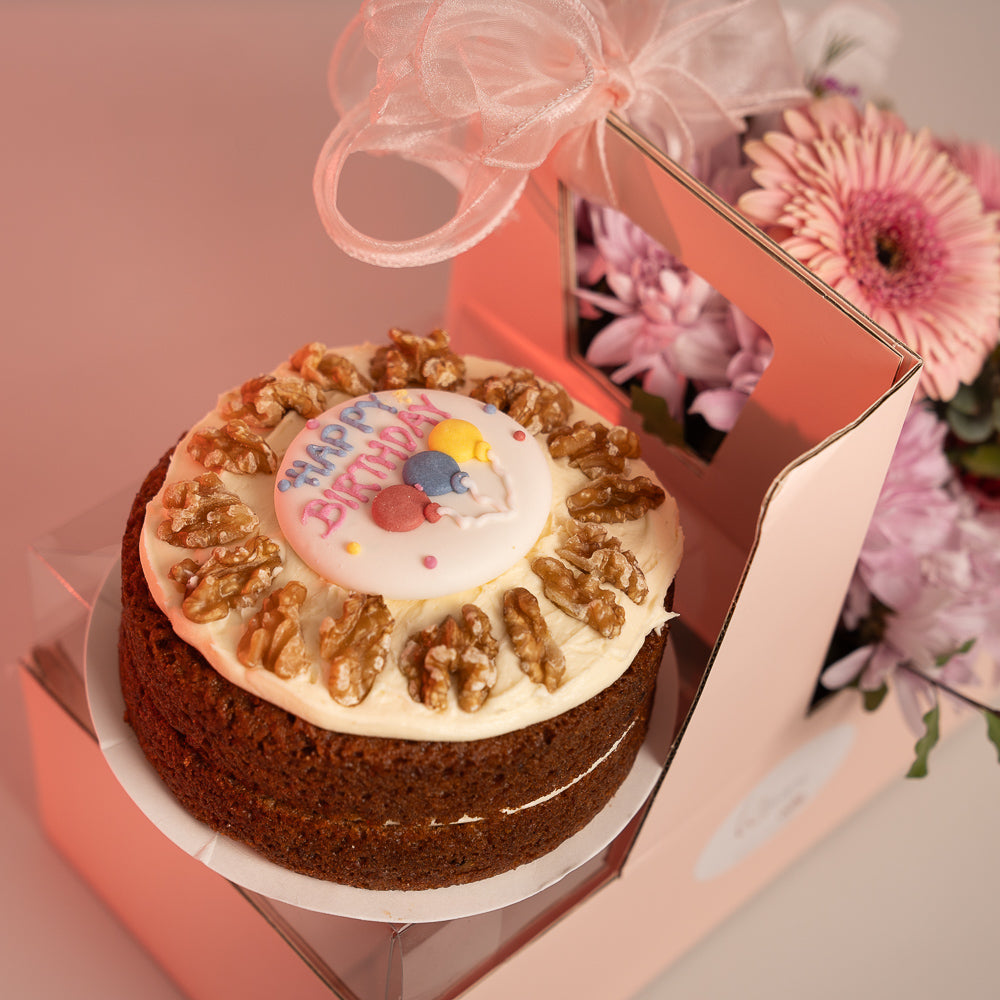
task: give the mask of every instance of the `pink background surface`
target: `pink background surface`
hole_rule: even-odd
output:
[[[134,485],[167,445],[230,383],[271,365],[304,341],[348,342],[378,338],[395,323],[424,332],[442,316],[448,270],[385,272],[344,258],[323,234],[312,203],[311,176],[315,157],[334,119],[325,90],[325,60],[354,3],[187,0],[175,3],[37,1],[0,4],[0,117],[4,130],[0,308],[3,312],[3,559],[0,811],[4,993],[13,997],[176,997],[176,991],[41,838],[34,817],[24,722],[12,664],[32,640],[32,610],[25,580],[25,544],[85,509]],[[644,993],[644,1000],[670,996],[886,995],[987,997],[986,969],[992,967],[1000,810],[996,766],[976,724],[940,750],[932,783],[899,783]],[[993,51],[1000,32],[1000,6],[968,0],[948,4],[894,3],[903,16],[903,42],[889,84],[910,124],[1000,143],[1000,121],[993,106],[1000,80]],[[370,175],[356,180],[357,207],[388,227],[429,222],[441,198],[430,183],[419,195]]]

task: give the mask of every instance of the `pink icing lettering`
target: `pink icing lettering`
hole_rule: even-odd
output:
[[[449,418],[450,414],[440,409],[430,402],[426,394],[421,394],[423,405],[413,403],[404,411],[400,411],[399,420],[408,425],[417,436],[423,438],[423,433],[419,426],[425,423],[434,426],[442,420]]]
[[[382,488],[375,484],[358,483],[349,470],[336,478],[331,487],[340,493],[344,493],[364,503],[369,502],[369,497],[364,493],[378,493]]]
[[[324,496],[335,502],[342,503],[352,509],[358,509],[361,505],[349,497],[340,496],[331,489],[327,489],[322,492]]]
[[[353,460],[351,464],[348,466],[347,473],[353,476],[357,470],[374,476],[379,479],[386,479],[386,473],[378,469],[371,467],[370,463],[380,465],[391,470],[396,468],[396,464],[376,455],[362,454]]]
[[[401,411],[398,416],[401,421],[406,424],[417,437],[422,438],[424,433],[420,428],[420,424],[427,423],[433,425],[438,422],[425,415],[420,414],[407,411]]]
[[[394,425],[383,429],[378,436],[382,441],[386,441],[397,444],[412,453],[417,450],[417,443],[406,427]],[[418,431],[418,436],[422,436]]]
[[[326,530],[321,534],[324,539],[338,526],[345,516],[345,508],[339,503],[329,503],[316,499],[306,504],[302,511],[301,522],[304,526],[310,518],[317,518],[326,525]]]
[[[412,404],[408,407],[411,412],[428,412],[436,415],[441,419],[446,419],[450,418],[451,414],[438,408],[431,402],[426,394],[422,393],[421,396],[424,405]]]
[[[408,453],[392,446],[380,440],[369,440],[367,447],[376,454],[379,458],[383,460],[387,467],[392,468],[396,468],[396,463],[384,458],[387,453],[404,461],[409,457]]]

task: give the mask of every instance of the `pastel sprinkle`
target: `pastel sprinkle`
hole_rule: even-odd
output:
[[[306,427],[310,429],[314,429],[318,427],[319,423],[318,419],[314,418],[309,418],[306,423]]]
[[[356,555],[360,554],[362,548],[359,542],[355,541],[352,541],[347,543],[345,547],[348,554],[352,555]]]
[[[437,567],[438,561],[436,557],[432,555],[428,555],[423,558],[423,565],[428,569],[433,569]]]
[[[490,403],[486,403],[483,408],[484,412],[491,415],[497,413],[497,408],[494,404]]]
[[[522,430],[518,430],[513,433],[514,440],[521,441],[525,440],[526,436],[525,432]]]

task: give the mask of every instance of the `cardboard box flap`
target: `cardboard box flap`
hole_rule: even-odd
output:
[[[867,528],[882,479],[910,403],[919,368],[913,368],[859,419],[791,464],[775,480],[763,504],[755,540],[698,691],[675,743],[676,753],[669,765],[671,797],[713,793],[760,770],[774,755],[776,746],[788,745],[790,736],[805,738],[809,734],[810,703],[829,642]],[[719,733],[725,733],[724,749],[719,746]]]
[[[846,426],[919,363],[919,359],[835,293],[715,194],[680,168],[621,121],[611,117],[607,134],[608,162],[622,211],[764,329],[774,344],[774,355],[736,424],[709,465],[693,476],[678,469],[672,479],[704,510],[714,513],[721,529],[745,546],[755,530],[760,503],[774,478],[793,459]],[[739,497],[734,496],[733,484],[739,484]]]
[[[849,426],[922,364],[917,356],[868,320],[727,204],[614,116],[606,132],[608,168],[623,211],[767,331],[774,345],[774,356],[732,430],[709,464],[644,434],[643,452],[680,503],[687,549],[678,580],[676,605],[686,623],[711,647],[718,636],[755,543],[762,504],[777,476],[799,457]],[[513,218],[478,247],[454,260],[449,325],[465,339],[469,327],[485,331],[491,353],[501,352],[564,384],[573,394],[611,419],[641,431],[643,426],[621,389],[582,359],[578,348],[573,197],[546,166],[537,171]],[[887,458],[860,459],[874,465],[871,487],[875,496]]]

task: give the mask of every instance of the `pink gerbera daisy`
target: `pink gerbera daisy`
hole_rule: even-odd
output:
[[[767,230],[789,253],[924,359],[921,387],[932,398],[950,399],[961,382],[972,383],[997,339],[1000,316],[1000,258],[997,217],[985,211],[978,190],[926,131],[910,133],[897,115],[868,106],[862,113],[842,95],[816,99],[801,109],[784,113],[786,133],[773,132],[745,146],[747,155],[757,166],[753,175],[760,188],[742,195],[738,207],[754,222]]]

